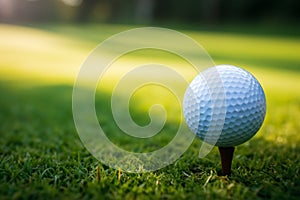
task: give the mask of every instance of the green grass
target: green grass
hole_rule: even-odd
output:
[[[217,63],[228,63],[242,66],[255,75],[264,87],[267,98],[267,115],[263,126],[253,139],[237,147],[234,157],[232,177],[217,176],[221,168],[218,152],[216,148],[204,159],[199,159],[198,154],[201,143],[197,137],[190,148],[175,163],[157,171],[141,174],[126,173],[107,167],[93,157],[83,146],[77,134],[72,116],[72,85],[81,63],[96,44],[112,34],[130,28],[129,26],[97,25],[78,25],[42,25],[37,28],[30,28],[10,26],[0,26],[0,52],[2,56],[0,62],[0,136],[0,199],[123,199],[298,199],[300,195],[300,156],[299,137],[300,95],[299,89],[300,81],[300,39],[281,36],[252,35],[202,31],[189,31],[185,32],[204,46]],[[145,143],[128,144],[127,139],[123,137],[112,121],[112,117],[109,108],[109,103],[111,84],[106,88],[100,88],[96,96],[96,108],[105,114],[105,118],[100,120],[113,141],[121,146],[135,151],[152,150],[164,145],[174,134],[178,122],[171,117],[162,133],[168,134],[167,138],[161,138]],[[151,98],[143,99],[143,94],[137,94],[133,104],[140,105],[135,109],[131,107],[133,117],[139,124],[145,124],[149,120],[144,112],[152,104]],[[129,60],[124,60],[123,64],[134,62],[138,64],[148,60],[149,56],[139,56],[135,58],[134,54]],[[171,103],[167,95],[157,99],[163,101],[167,105]],[[158,60],[171,64],[162,56],[158,56]],[[116,81],[113,73],[106,81]],[[151,95],[155,96],[153,87]]]

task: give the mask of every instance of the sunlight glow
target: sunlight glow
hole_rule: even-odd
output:
[[[80,6],[82,2],[82,0],[63,0],[61,1],[67,5],[77,7],[75,6]]]

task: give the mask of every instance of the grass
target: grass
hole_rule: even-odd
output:
[[[252,72],[263,85],[267,98],[267,115],[263,126],[253,139],[237,147],[233,163],[233,173],[231,177],[217,176],[220,169],[220,159],[216,148],[204,159],[198,159],[198,153],[201,142],[196,138],[188,150],[175,163],[157,171],[141,174],[126,173],[106,166],[91,156],[82,144],[76,132],[72,116],[72,84],[82,62],[95,45],[110,35],[131,28],[127,26],[107,25],[48,25],[33,28],[3,25],[0,26],[0,52],[2,56],[0,62],[0,89],[1,93],[0,104],[0,199],[153,199],[298,199],[300,195],[300,171],[299,166],[300,160],[299,137],[300,95],[299,89],[300,81],[300,40],[296,37],[256,35],[201,31],[184,31],[202,44],[209,52],[217,63],[228,63],[241,66]],[[111,139],[122,147],[137,151],[162,147],[172,137],[177,124],[176,117],[169,120],[162,133],[169,134],[163,141],[161,138],[145,143],[128,144],[112,121],[109,104],[111,85],[99,89],[96,96],[96,108],[105,114],[105,118],[101,119],[106,131],[111,134]],[[151,97],[155,97],[156,88],[152,88],[150,97],[145,100],[142,93],[137,93],[133,101],[137,108],[131,107],[133,117],[139,124],[146,124],[149,120],[144,112],[153,102]],[[134,63],[139,64],[147,61],[149,57],[133,56],[131,60],[124,60],[122,64]],[[170,105],[169,92],[154,100],[163,101],[166,106]],[[112,72],[106,81],[113,81],[119,77]],[[173,63],[161,56],[159,60],[168,64]],[[172,112],[172,108],[166,109]]]

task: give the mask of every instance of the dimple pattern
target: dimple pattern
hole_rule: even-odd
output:
[[[260,128],[264,120],[266,111],[266,101],[263,89],[255,77],[248,72],[238,67],[227,65],[221,65],[215,67],[209,68],[201,73],[194,79],[186,90],[183,102],[183,111],[186,122],[190,129],[199,137],[206,142],[218,146],[224,147],[235,146],[243,143],[253,137]],[[209,126],[223,126],[222,131],[207,131],[215,129]],[[213,73],[218,74],[218,76],[213,75]],[[212,104],[212,100],[217,103]]]

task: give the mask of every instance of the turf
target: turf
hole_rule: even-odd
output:
[[[247,35],[238,33],[200,31],[184,31],[203,45],[212,56],[216,63],[228,63],[242,66],[255,75],[264,87],[267,98],[267,115],[263,127],[253,139],[237,147],[234,157],[232,175],[228,177],[218,176],[220,169],[220,162],[217,148],[203,159],[197,158],[201,143],[199,139],[195,139],[192,145],[175,163],[157,171],[141,174],[126,173],[119,169],[109,168],[91,156],[82,144],[77,134],[72,116],[72,84],[82,62],[94,46],[112,34],[132,27],[118,25],[65,25],[50,24],[31,27],[0,25],[0,52],[1,56],[0,65],[0,135],[0,199],[203,199],[298,199],[300,195],[300,156],[299,137],[300,95],[299,89],[300,81],[300,39],[286,36]],[[125,137],[120,137],[120,131],[112,121],[109,105],[109,88],[100,88],[96,96],[96,108],[104,113],[106,117],[101,119],[106,131],[111,133],[111,139],[122,147],[137,151],[152,150],[166,144],[166,140],[160,138],[149,143],[145,147],[142,143],[128,144]],[[150,121],[144,112],[153,102],[142,98],[144,94],[138,94],[133,105],[140,105],[135,109],[131,107],[132,116],[139,124],[145,124]],[[168,134],[167,140],[171,138],[177,123],[176,119],[170,118],[162,133]],[[149,57],[131,55],[134,62],[142,62]],[[165,101],[166,97],[158,98],[169,105],[172,100]],[[160,55],[158,59],[164,60],[164,56]],[[158,88],[153,88],[149,91],[154,91]]]

